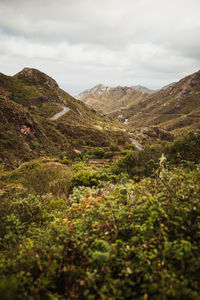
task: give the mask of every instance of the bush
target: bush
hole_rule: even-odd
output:
[[[72,182],[72,187],[77,187],[82,186],[89,187],[98,186],[106,182],[117,182],[115,181],[119,180],[119,176],[117,176],[109,172],[100,172],[88,170],[79,170],[74,176]]]
[[[94,157],[101,158],[103,158],[105,156],[105,152],[102,148],[98,148],[94,150],[93,149],[93,153]]]
[[[97,173],[87,170],[79,170],[74,176],[72,181],[72,185],[73,187],[82,186],[89,186],[87,187],[97,186],[98,182],[97,177]]]
[[[183,168],[174,168],[170,170],[164,167],[164,155],[158,170],[154,177],[143,179],[138,184],[123,177],[120,184],[103,188],[93,189],[85,187],[75,189],[69,206],[65,207],[62,200],[38,203],[39,197],[15,200],[16,204],[12,207],[15,214],[11,213],[5,220],[5,231],[0,237],[0,295],[2,299],[70,299],[114,299],[118,300],[127,299],[188,299],[195,300],[200,298],[200,280],[199,276],[200,264],[199,254],[200,248],[200,205],[199,201],[200,187],[200,165],[191,171]],[[35,217],[40,219],[39,206],[42,212],[45,208],[49,209],[51,218],[41,225],[35,222]],[[27,224],[29,215],[31,223]],[[110,193],[105,195],[105,189]],[[58,213],[63,209],[63,214]]]
[[[142,177],[150,175],[159,165],[159,159],[162,153],[162,147],[158,146],[154,146],[156,147],[147,147],[142,151],[136,151],[126,150],[125,155],[117,160],[117,161],[113,163],[112,168],[112,172],[115,174],[119,174],[123,172],[127,172],[129,176],[134,177]]]
[[[30,195],[26,198],[16,199],[12,202],[11,207],[12,212],[20,219],[20,221],[24,223],[25,222],[30,223],[38,220],[41,218],[42,204],[38,196]]]
[[[73,162],[70,160],[65,158],[61,160],[60,159],[60,163],[67,165],[71,164]]]
[[[107,151],[104,156],[105,158],[110,159],[108,158],[113,158],[114,154],[112,151]]]
[[[29,172],[28,175],[21,180],[23,185],[27,188],[30,193],[34,193],[39,195],[43,195],[49,193],[50,193],[57,199],[61,197],[67,197],[68,191],[71,183],[72,177],[72,173],[70,169],[64,166],[62,166],[54,164],[46,164],[39,166]]]
[[[199,152],[200,146],[200,130],[198,129],[192,132],[191,132],[184,136],[180,138],[179,138],[165,148],[165,154],[169,162],[176,164],[180,163],[184,161],[191,161],[195,163],[199,163],[200,159],[200,150]]]

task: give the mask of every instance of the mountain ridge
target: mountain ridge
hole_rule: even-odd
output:
[[[124,86],[125,87],[120,86],[114,87],[107,87],[101,84],[97,85],[91,89],[87,90],[80,94],[79,94],[78,98],[91,108],[103,111],[103,113],[107,113],[107,114],[111,113],[116,110],[120,109],[122,107],[126,107],[133,102],[137,103],[147,96],[147,94],[140,90],[137,90],[130,87]]]
[[[199,123],[198,116],[200,116],[200,70],[194,73],[183,78],[179,81],[171,85],[165,89],[163,89],[149,96],[142,101],[137,105],[132,105],[125,115],[129,115],[129,121],[132,125],[140,127],[143,126],[147,126],[158,125],[163,127],[164,129],[173,130],[190,126],[194,124]]]
[[[175,131],[181,129],[188,128],[198,123],[198,116],[200,116],[200,77],[199,79],[200,70],[183,78],[177,82],[173,82],[165,86],[161,89],[150,94],[144,93],[144,91],[139,91],[130,87],[106,87],[100,84],[82,94],[82,101],[94,109],[101,110],[106,114],[113,118],[117,118],[126,124],[135,128],[139,127],[154,126],[160,126],[164,129]]]

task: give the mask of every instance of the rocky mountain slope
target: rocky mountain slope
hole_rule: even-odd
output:
[[[76,96],[76,99],[83,100],[88,96],[102,95],[105,92],[109,91],[112,88],[110,87],[104,86],[103,84],[99,84],[90,89],[88,89],[82,92]]]
[[[119,120],[130,129],[138,133],[138,128],[141,128],[139,132],[142,137],[150,130],[146,127],[152,126],[167,130],[177,134],[183,130],[195,127],[200,123],[200,71],[188,76],[176,83],[174,82],[164,87],[158,91],[150,94],[140,90],[140,86],[135,86],[135,89],[127,87],[118,87],[112,88],[99,85],[82,93],[80,99],[92,108],[101,110],[112,118]]]
[[[120,87],[122,86],[114,87],[107,87],[101,84],[100,84],[89,90],[87,90],[77,96],[76,98],[82,100],[85,104],[94,109],[103,111],[103,113],[109,114],[124,108],[127,108],[134,103],[137,104],[141,101],[146,98],[148,94],[143,92],[143,91],[129,87]]]
[[[131,86],[131,88],[138,90],[140,90],[148,94],[152,94],[161,90],[163,90],[175,84],[177,82],[173,82],[171,83],[170,83],[166,85],[159,89],[153,90],[143,86],[139,85]]]
[[[139,85],[133,85],[135,86],[131,86],[131,88],[142,91],[148,94],[151,94],[157,91],[155,90],[153,90],[143,86]]]
[[[75,99],[67,93],[60,89],[56,81],[47,75],[35,69],[26,68],[12,77],[0,73],[0,101],[1,105],[0,118],[0,159],[5,162],[16,162],[26,160],[43,155],[64,153],[68,154],[76,149],[87,145],[98,146],[106,145],[112,142],[125,142],[127,138],[121,129],[117,127],[113,132],[110,122],[108,127],[106,119],[101,117],[97,112],[91,110],[81,101]],[[53,120],[52,117],[63,110],[63,108],[67,108],[64,114]]]
[[[160,89],[161,90],[167,89],[168,87],[172,86],[177,82],[173,82],[171,83],[170,83],[164,86]],[[159,91],[159,90],[158,90],[158,91]]]
[[[152,90],[141,85],[136,85],[129,87],[125,86],[109,87],[102,84],[98,84],[92,88],[84,91],[77,95],[76,98],[84,102],[88,106],[92,108],[97,110],[101,110],[105,113],[109,114],[122,109],[129,109],[129,106],[138,104],[141,101],[147,98],[148,95],[158,92],[159,90]],[[170,86],[171,86],[175,83],[172,83],[160,89],[163,90]]]
[[[130,106],[129,109],[123,112],[125,118],[128,118],[130,124],[139,127],[153,125],[158,125],[165,129],[172,130],[176,130],[182,128],[186,128],[199,123],[200,121],[200,71],[184,78],[178,82],[167,88],[151,95],[150,95],[135,105]]]

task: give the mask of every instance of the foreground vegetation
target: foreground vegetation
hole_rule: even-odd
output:
[[[29,162],[10,172],[1,171],[0,219],[0,299],[139,299],[200,299],[200,256],[200,204],[199,200],[200,192],[200,155],[198,150],[200,145],[199,131],[198,130],[170,144],[148,147],[142,152],[133,151],[129,149],[123,150],[119,159],[110,166],[104,167],[88,166],[88,158],[93,157],[104,157],[101,150],[85,151],[81,157],[86,163],[79,163],[62,159],[58,162],[45,160],[40,160]]]

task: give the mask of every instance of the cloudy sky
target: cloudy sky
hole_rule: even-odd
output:
[[[178,80],[187,75],[200,69],[200,0],[0,0],[0,72],[9,75],[13,75],[25,67],[34,67],[52,76],[64,90],[74,95],[99,83],[112,86],[121,85],[132,85],[141,84],[154,89]]]

